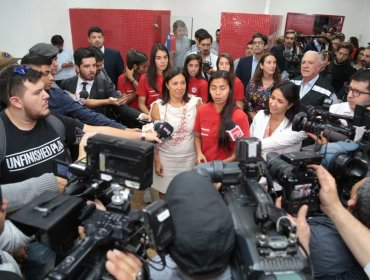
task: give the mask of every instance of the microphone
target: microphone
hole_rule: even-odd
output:
[[[84,105],[89,96],[89,93],[85,90],[81,90],[80,92],[75,94],[75,100],[78,102],[82,105]]]
[[[233,141],[234,141],[238,138],[240,138],[244,136],[244,134],[240,127],[234,123],[234,121],[230,119],[229,119],[225,121],[226,132],[232,140]]]
[[[157,133],[157,136],[162,142],[170,139],[172,134],[174,130],[173,126],[171,125],[167,122],[156,122],[158,123],[154,123],[154,131],[158,132]]]
[[[79,98],[82,99],[80,98],[87,99],[88,99],[89,95],[89,93],[85,90],[81,90],[79,94]]]

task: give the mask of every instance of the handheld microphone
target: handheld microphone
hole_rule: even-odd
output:
[[[80,92],[75,94],[75,100],[78,102],[82,105],[84,105],[89,96],[89,93],[85,90],[81,90]]]
[[[162,141],[169,140],[174,130],[173,126],[171,125],[167,122],[157,122],[159,123],[154,123],[154,129],[157,133],[157,137]]]
[[[227,135],[228,134],[232,141],[234,141],[238,138],[240,138],[244,136],[244,134],[240,127],[234,123],[234,121],[230,119],[229,119],[225,121],[226,131]]]

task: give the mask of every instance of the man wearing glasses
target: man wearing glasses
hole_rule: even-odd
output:
[[[329,111],[336,114],[353,117],[356,105],[362,105],[370,103],[370,69],[366,69],[362,70],[359,70],[352,75],[351,79],[350,84],[345,86],[345,89],[347,94],[347,102],[340,103],[331,105]],[[364,132],[364,127],[357,127],[356,130],[355,141],[361,139]]]
[[[264,53],[268,39],[267,36],[264,35],[260,33],[255,33],[257,34],[254,34],[252,39],[253,49],[253,56],[247,56],[240,59],[235,73],[238,78],[243,82],[245,88],[247,86],[250,80],[253,76],[256,68],[258,64],[261,57]]]

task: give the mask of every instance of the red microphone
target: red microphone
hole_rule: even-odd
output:
[[[234,141],[238,138],[240,138],[244,136],[244,134],[240,127],[234,123],[234,121],[230,119],[229,119],[225,121],[226,133],[228,134],[232,141]]]

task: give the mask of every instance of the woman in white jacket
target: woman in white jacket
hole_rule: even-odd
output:
[[[299,132],[292,131],[292,122],[294,115],[300,111],[300,107],[299,88],[290,81],[281,81],[272,88],[271,93],[266,110],[260,110],[254,118],[250,130],[251,136],[259,138],[262,143],[262,154],[265,159],[267,153],[272,152],[282,153],[295,152],[300,150],[302,142],[307,136],[303,131]]]

